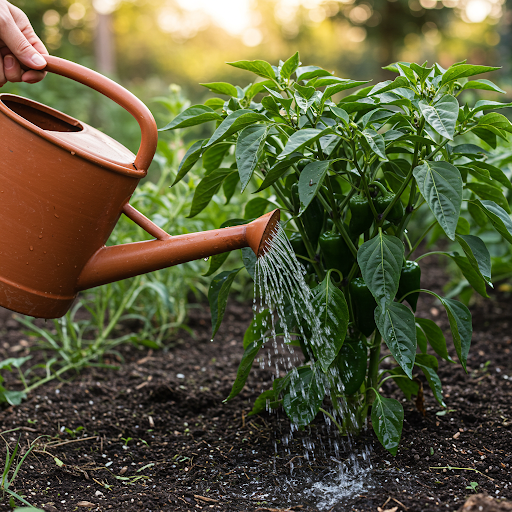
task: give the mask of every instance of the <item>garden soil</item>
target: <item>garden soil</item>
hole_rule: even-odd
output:
[[[95,367],[41,387],[18,407],[4,405],[0,413],[0,428],[12,451],[19,437],[22,451],[39,436],[36,448],[24,462],[12,487],[33,505],[48,511],[277,511],[330,511],[419,512],[459,510],[472,495],[464,510],[509,510],[509,505],[495,500],[512,499],[512,301],[509,293],[498,291],[487,301],[477,299],[472,307],[474,332],[466,375],[459,364],[439,363],[447,409],[439,407],[422,375],[417,375],[424,388],[424,405],[404,400],[405,419],[400,450],[393,458],[379,444],[370,426],[352,442],[337,435],[320,414],[312,428],[291,435],[289,423],[282,412],[247,417],[256,396],[271,386],[273,370],[255,365],[244,391],[235,399],[225,404],[243,352],[242,336],[252,317],[251,304],[229,303],[223,325],[214,341],[210,342],[211,324],[207,305],[190,308],[187,330],[178,331],[168,350],[156,351],[127,346],[104,362],[120,366],[118,370]],[[26,334],[10,312],[3,309],[0,313],[0,354],[1,358],[26,356],[37,341]],[[418,314],[433,319],[448,333],[449,325],[443,309],[431,296],[421,296]],[[424,272],[424,284],[438,290],[445,277],[433,261]],[[386,382],[382,393],[403,400],[394,383]],[[16,386],[16,375],[3,371],[9,386]],[[12,510],[6,497],[0,511]],[[484,492],[491,498],[473,496]],[[345,463],[345,474],[338,471]]]

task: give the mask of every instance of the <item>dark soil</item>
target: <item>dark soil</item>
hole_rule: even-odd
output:
[[[40,388],[18,407],[4,407],[0,414],[0,430],[20,429],[3,435],[12,450],[20,433],[23,450],[38,436],[47,436],[23,465],[12,487],[34,505],[49,511],[97,510],[150,511],[220,510],[225,511],[318,510],[318,504],[329,496],[329,489],[308,490],[314,481],[333,481],[332,475],[353,449],[319,418],[310,430],[290,436],[290,425],[282,413],[245,418],[258,394],[272,385],[272,371],[255,366],[244,391],[227,405],[221,401],[228,396],[243,350],[241,338],[252,316],[251,306],[231,304],[215,341],[210,343],[210,316],[206,307],[191,308],[188,322],[194,336],[182,330],[169,351],[142,351],[130,346],[122,348],[123,363],[118,371],[93,367],[66,382],[53,382]],[[379,444],[370,428],[352,444],[360,469],[354,482],[343,487],[338,479],[338,498],[324,510],[341,511],[397,511],[420,512],[457,510],[474,491],[466,488],[476,481],[476,492],[485,492],[496,498],[512,498],[512,381],[511,338],[512,306],[509,294],[497,293],[489,301],[478,301],[472,308],[475,329],[466,375],[459,365],[440,362],[439,372],[444,388],[447,411],[441,411],[425,382],[426,417],[419,413],[414,403],[404,401],[405,419],[399,455],[391,457]],[[26,336],[9,311],[2,310],[0,320],[0,354],[2,358],[25,355],[34,341]],[[450,332],[445,314],[430,296],[423,295],[418,312],[435,320],[445,331]],[[443,281],[442,271],[431,265],[425,279],[434,285]],[[384,394],[402,399],[393,382],[385,384]],[[6,499],[0,510],[11,510]],[[368,449],[370,464],[362,459]]]

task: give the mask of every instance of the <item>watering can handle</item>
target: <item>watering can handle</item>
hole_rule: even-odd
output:
[[[93,89],[110,98],[130,113],[137,121],[141,130],[141,143],[134,163],[135,169],[147,171],[155,153],[158,139],[158,133],[156,123],[149,109],[135,96],[120,85],[108,78],[94,71],[75,63],[54,56],[44,55],[47,62],[45,70],[72,79]]]

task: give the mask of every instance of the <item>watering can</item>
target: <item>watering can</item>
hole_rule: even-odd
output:
[[[0,94],[0,298],[0,305],[16,312],[42,318],[58,318],[66,313],[80,291],[119,280],[197,259],[240,248],[250,247],[258,257],[265,251],[266,243],[279,220],[279,209],[247,224],[204,232],[171,236],[130,205],[129,200],[141,178],[145,178],[156,149],[158,135],[155,121],[147,107],[133,95],[115,82],[93,71],[72,62],[46,55],[47,65],[46,70],[85,84],[113,100],[135,117],[141,129],[141,144],[136,156],[118,142],[90,126],[45,105],[12,94]],[[152,236],[153,240],[106,247],[106,243],[122,213],[128,217]]]

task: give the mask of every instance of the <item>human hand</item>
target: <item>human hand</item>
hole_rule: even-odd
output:
[[[46,66],[46,62],[43,56],[48,54],[44,45],[35,33],[28,18],[22,11],[5,0],[0,0],[0,88],[7,82],[21,82],[36,83],[43,79],[46,73],[40,70]]]

